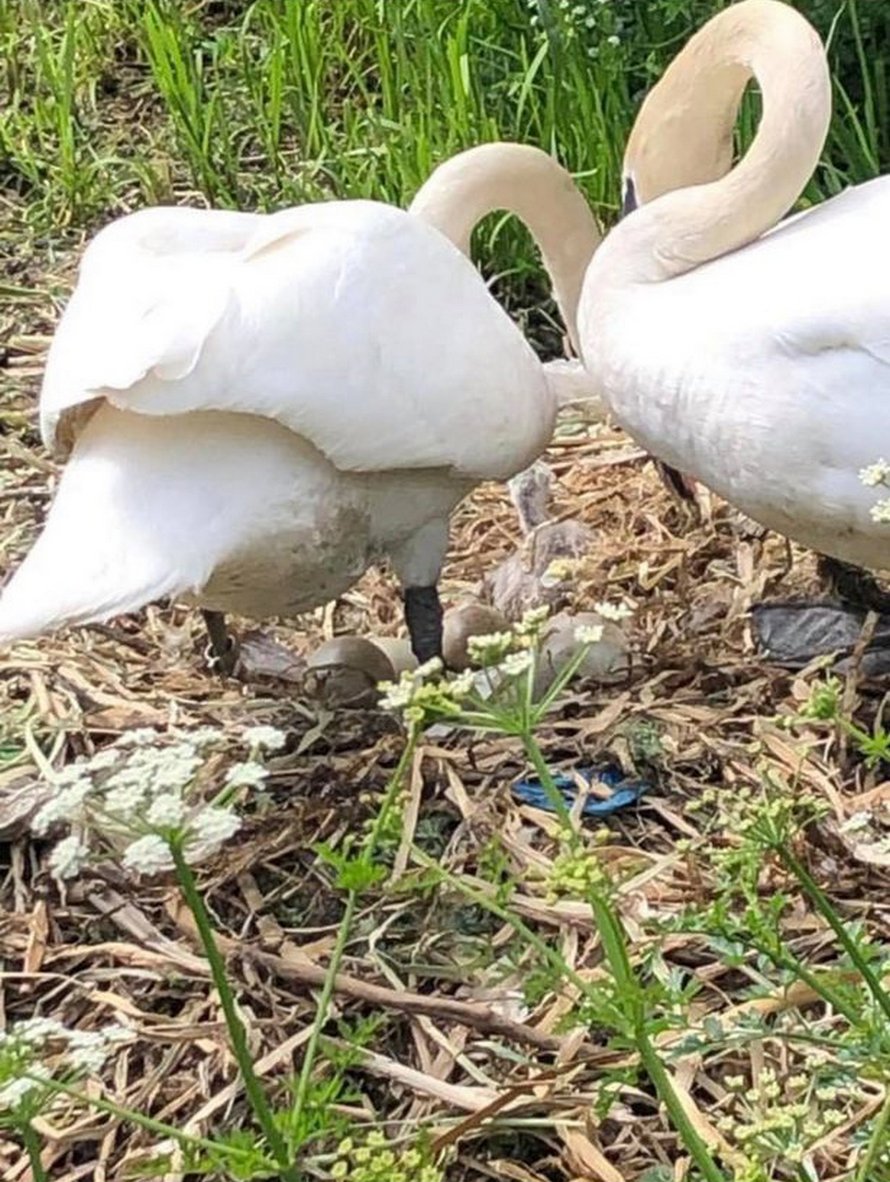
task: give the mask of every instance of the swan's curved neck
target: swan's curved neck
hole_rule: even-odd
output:
[[[490,143],[460,153],[438,167],[416,195],[408,210],[434,226],[468,255],[473,227],[486,215],[500,209],[514,214],[526,224],[539,248],[552,283],[554,294],[573,345],[577,348],[576,325],[578,304],[586,268],[601,239],[590,209],[568,172],[546,153],[530,146],[508,143]]]
[[[635,213],[616,231],[612,254],[619,253],[625,280],[650,281],[673,277],[757,239],[791,209],[817,165],[827,132],[831,113],[830,78],[824,50],[815,30],[792,7],[777,0],[743,0],[722,11],[699,31],[676,58],[642,107],[625,159],[625,174],[633,180],[636,154],[650,136],[657,137],[659,125],[685,123],[690,136],[722,137],[733,123],[747,82],[755,77],[762,93],[763,113],[756,137],[741,162],[722,178],[665,194]],[[618,270],[617,257],[600,261]]]

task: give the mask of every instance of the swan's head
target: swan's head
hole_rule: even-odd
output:
[[[673,190],[705,184],[721,179],[732,168],[734,152],[733,135],[739,104],[752,75],[753,45],[770,24],[788,19],[787,6],[766,0],[742,0],[719,13],[694,34],[644,100],[627,143],[623,165],[623,210],[625,214]],[[793,24],[801,20],[792,12]]]
[[[787,103],[775,96],[797,92],[802,101],[794,115],[803,120],[796,135],[801,144],[813,148],[818,158],[830,114],[830,80],[822,44],[812,27],[791,5],[773,0],[738,0],[716,14],[692,36],[645,99],[627,143],[623,172],[623,206],[626,213],[675,189],[688,188],[720,180],[733,165],[733,130],[747,82],[756,77],[764,94],[773,95],[774,124],[788,124]]]
[[[733,164],[733,135],[736,104],[728,112],[725,98],[718,104],[702,97],[701,87],[696,94],[690,93],[695,86],[694,79],[679,77],[672,80],[669,72],[648,95],[638,115],[626,147],[622,172],[622,216],[672,190],[703,184],[722,178]],[[740,73],[731,82],[742,94],[746,79]]]

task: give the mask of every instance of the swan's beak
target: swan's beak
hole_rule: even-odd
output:
[[[623,181],[623,193],[621,211],[621,217],[622,219],[634,211],[638,208],[638,204],[634,182],[632,176],[626,174]]]

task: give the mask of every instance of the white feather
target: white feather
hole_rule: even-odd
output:
[[[151,209],[122,219],[101,232],[84,254],[79,281],[52,344],[41,399],[43,439],[69,460],[43,533],[0,597],[0,643],[68,624],[102,620],[167,595],[258,617],[299,612],[338,596],[377,558],[388,555],[405,585],[427,585],[437,577],[446,551],[449,513],[477,480],[510,477],[533,460],[550,440],[557,404],[541,365],[467,259],[441,234],[412,215],[370,202],[340,202],[289,210],[270,216],[175,209]]]
[[[864,487],[857,473],[879,458],[890,459],[890,177],[855,187],[814,209],[789,219],[754,243],[665,282],[627,285],[609,290],[609,308],[591,324],[582,319],[586,363],[601,394],[623,426],[652,453],[714,489],[753,518],[821,552],[864,566],[890,568],[890,526],[874,521],[869,513],[882,491]]]

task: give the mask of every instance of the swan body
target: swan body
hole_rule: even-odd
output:
[[[818,162],[830,118],[830,80],[822,44],[805,19],[779,0],[742,0],[719,13],[693,37],[646,100],[625,154],[626,191],[644,202],[611,233],[588,269],[581,297],[578,326],[584,364],[605,402],[629,433],[665,463],[696,477],[757,521],[833,558],[874,567],[890,566],[890,535],[870,514],[878,497],[859,479],[859,471],[890,450],[890,178],[868,182],[782,222]],[[688,140],[708,143],[716,166],[708,183],[650,193],[638,170],[657,149],[661,130],[675,138],[682,128]],[[754,143],[739,164],[729,170],[732,125],[744,87],[753,74],[761,84],[764,114]]]
[[[389,558],[408,595],[419,588],[425,620],[409,629],[422,658],[441,650],[441,615],[434,589],[447,547],[449,514],[476,482],[508,478],[530,463],[550,441],[558,399],[552,380],[464,254],[423,217],[369,201],[343,201],[260,215],[173,208],[150,209],[124,217],[99,233],[84,254],[77,286],[51,345],[41,397],[40,417],[43,440],[67,463],[43,533],[0,597],[0,644],[62,626],[102,620],[167,595],[214,611],[256,616],[295,614],[341,595],[376,559]],[[576,263],[575,291],[598,238],[591,214],[579,196],[588,229],[587,255]],[[563,171],[541,152],[539,169]]]
[[[878,178],[792,218],[749,245],[662,283],[639,284],[622,297],[612,296],[606,317],[588,330],[603,344],[598,373],[617,418],[640,443],[670,465],[689,472],[758,522],[818,551],[860,566],[890,566],[888,527],[871,519],[877,493],[861,483],[858,473],[890,449],[890,178]],[[645,346],[629,353],[625,334],[631,321],[644,328]]]

